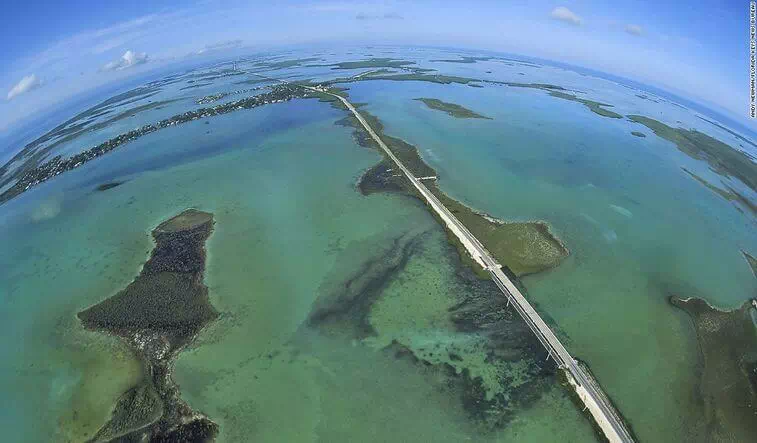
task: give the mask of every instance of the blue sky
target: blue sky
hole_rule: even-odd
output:
[[[240,45],[253,51],[291,44],[337,42],[437,45],[494,50],[545,58],[587,67],[658,86],[737,116],[746,117],[748,90],[748,2],[739,0],[659,1],[495,1],[477,0],[452,2],[387,0],[330,1],[326,0],[249,2],[206,0],[194,3],[153,0],[149,2],[109,2],[82,0],[64,2],[28,0],[5,5],[0,28],[0,131],[12,130],[17,124],[77,94],[182,60]]]

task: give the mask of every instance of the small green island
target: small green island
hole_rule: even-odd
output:
[[[444,112],[453,117],[458,118],[466,118],[489,119],[490,118],[475,112],[469,109],[457,104],[446,102],[433,98],[417,98],[413,100],[423,102],[428,108]]]
[[[558,91],[550,91],[548,95],[566,100],[578,102],[583,104],[589,108],[593,112],[601,116],[611,118],[620,119],[624,117],[621,115],[605,108],[612,107],[613,105],[586,99],[580,98],[574,95]]]
[[[647,135],[642,132],[636,131],[631,131],[631,134],[634,136],[642,138],[645,138],[646,136]]]

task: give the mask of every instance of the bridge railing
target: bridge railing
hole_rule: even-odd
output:
[[[565,367],[566,363],[560,354],[544,336],[539,327],[535,324],[531,318],[511,293],[507,287],[500,281],[499,277],[492,270],[488,270],[493,280],[508,299],[508,305],[511,303],[519,314],[540,342],[548,352],[548,356],[547,359],[552,358],[557,362],[560,367]]]

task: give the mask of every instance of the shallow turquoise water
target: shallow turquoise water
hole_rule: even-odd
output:
[[[354,187],[361,173],[380,159],[377,154],[354,145],[349,130],[332,124],[344,114],[316,101],[296,101],[194,122],[148,135],[82,167],[39,186],[1,207],[0,295],[5,307],[0,313],[0,388],[5,395],[0,415],[8,441],[66,439],[56,428],[69,426],[70,408],[83,388],[106,390],[126,381],[113,375],[129,367],[128,357],[109,362],[110,345],[79,329],[74,313],[116,292],[134,278],[152,247],[148,232],[160,222],[190,206],[215,213],[216,229],[209,241],[206,279],[214,305],[225,314],[178,360],[176,374],[188,402],[221,424],[221,440],[523,441],[592,440],[592,429],[553,379],[542,382],[537,399],[520,408],[504,430],[483,432],[434,374],[379,350],[387,340],[441,344],[462,339],[443,328],[439,320],[410,316],[411,309],[431,312],[468,288],[459,282],[459,266],[435,220],[414,200],[388,195],[361,196]],[[735,307],[757,291],[757,285],[739,249],[757,253],[755,222],[680,171],[681,165],[709,179],[718,178],[640,125],[600,117],[579,104],[550,97],[541,91],[490,85],[480,89],[462,85],[375,81],[349,84],[351,98],[384,121],[387,133],[417,145],[426,161],[438,170],[443,190],[475,208],[507,220],[546,220],[572,253],[557,269],[525,278],[528,294],[576,356],[587,362],[643,441],[697,440],[703,438],[703,410],[696,392],[699,353],[689,320],[665,301],[670,294],[702,297],[720,308]],[[380,332],[373,341],[330,336],[306,325],[308,316],[320,297],[384,259],[393,244],[412,240],[420,244],[397,271],[389,274],[372,318]],[[733,142],[732,136],[676,106],[639,99],[634,90],[560,69],[511,66],[495,60],[471,65],[433,63],[445,73],[501,80],[550,82],[573,88],[590,98],[615,104],[617,112],[650,115],[672,125],[681,123]],[[235,88],[228,84],[183,92],[184,102],[141,115],[62,147],[70,153],[145,120],[170,115],[198,95]],[[463,105],[493,120],[460,120],[426,108],[416,97],[433,97]],[[300,78],[352,75],[363,70],[338,72],[322,67],[274,71]],[[418,60],[452,57],[441,51],[394,55]],[[515,377],[532,353],[521,351],[507,371]],[[127,182],[103,193],[93,192],[96,185],[114,180]],[[341,53],[323,56],[327,62],[363,58]],[[630,130],[645,132],[648,138],[632,137]]]
[[[425,159],[438,171],[442,190],[476,208],[506,220],[546,219],[571,251],[570,259],[552,271],[524,279],[531,299],[550,317],[576,357],[586,360],[643,440],[669,441],[702,438],[703,412],[694,391],[699,355],[693,329],[685,316],[667,303],[668,295],[697,296],[723,308],[737,307],[757,291],[757,283],[740,250],[757,251],[757,236],[754,221],[680,171],[683,165],[698,172],[707,168],[680,154],[673,145],[650,134],[642,140],[629,134],[639,126],[598,116],[579,104],[553,98],[540,91],[511,88],[444,86],[415,82],[366,82],[350,86],[351,100],[370,104],[365,109],[382,119],[387,134],[397,136],[419,147]],[[433,97],[463,105],[494,120],[456,120],[410,99],[418,97]]]
[[[213,304],[224,314],[221,320],[202,333],[195,345],[180,356],[175,374],[189,403],[221,424],[220,441],[343,441],[347,440],[394,441],[440,440],[542,441],[559,429],[568,441],[592,440],[592,428],[553,379],[545,379],[535,400],[518,412],[508,427],[494,433],[482,431],[464,410],[457,394],[440,389],[445,380],[433,377],[420,365],[396,358],[367,342],[327,336],[303,325],[317,298],[390,250],[397,238],[415,238],[420,244],[404,268],[393,274],[385,296],[398,301],[422,293],[443,301],[459,289],[454,252],[434,219],[415,200],[389,195],[361,196],[354,187],[361,173],[381,157],[354,144],[348,129],[333,125],[343,114],[315,101],[299,101],[216,118],[208,125],[201,121],[151,134],[75,171],[43,184],[5,206],[3,214],[5,252],[0,268],[6,303],[0,319],[0,361],[5,361],[0,385],[6,397],[1,416],[8,441],[65,440],[71,436],[70,407],[83,408],[75,394],[90,387],[95,374],[105,387],[117,385],[118,378],[102,380],[104,374],[125,367],[126,360],[113,366],[98,360],[108,358],[108,346],[90,346],[93,334],[80,331],[74,313],[114,293],[135,277],[152,246],[148,232],[161,221],[190,206],[215,213],[216,228],[208,243],[207,283]],[[104,192],[92,192],[98,184],[113,180],[127,180],[123,185]],[[401,327],[392,333],[411,338],[428,332]]]

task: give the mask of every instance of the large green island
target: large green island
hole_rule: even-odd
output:
[[[189,209],[161,224],[152,232],[156,245],[138,277],[121,292],[79,313],[78,317],[86,329],[119,336],[134,351],[142,365],[143,375],[139,383],[123,393],[114,407],[111,418],[91,437],[91,441],[161,441],[172,442],[213,440],[218,431],[218,426],[181,399],[178,385],[173,381],[172,370],[175,359],[206,325],[219,317],[208,298],[208,289],[203,282],[205,263],[205,242],[213,230],[213,214]]]

